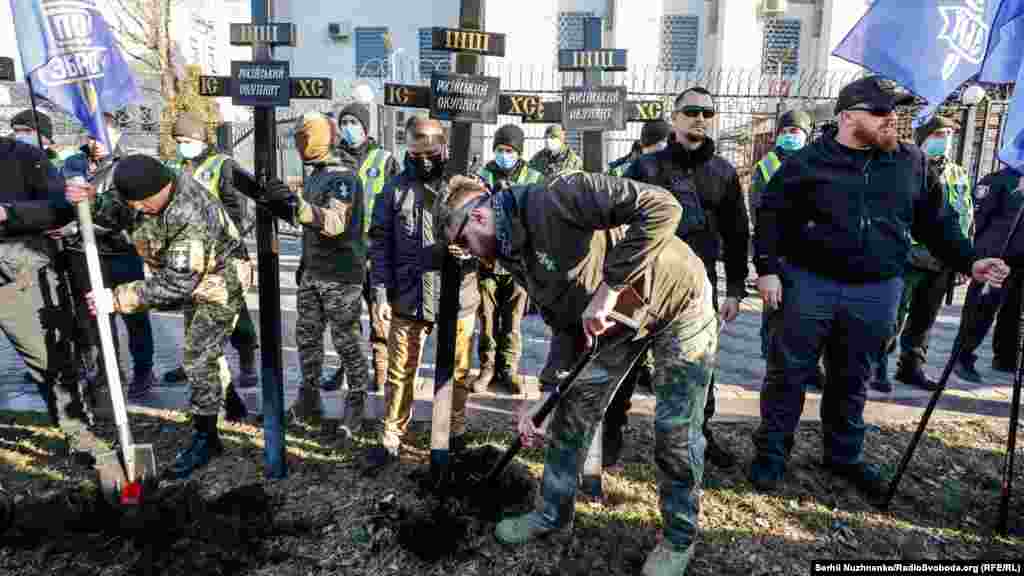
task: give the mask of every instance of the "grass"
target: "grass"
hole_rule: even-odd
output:
[[[880,512],[843,480],[833,478],[820,467],[820,427],[803,425],[782,486],[775,494],[756,493],[744,476],[752,455],[752,423],[716,424],[716,439],[736,452],[741,464],[729,470],[706,468],[700,518],[700,531],[689,575],[809,574],[812,559],[1019,559],[1023,554],[1024,478],[1019,461],[1010,516],[1013,535],[1004,538],[993,533],[998,507],[1006,420],[975,417],[932,423],[918,449],[891,509]],[[650,421],[635,421],[629,431],[622,465],[603,474],[603,500],[577,499],[574,530],[513,548],[495,542],[492,523],[475,523],[456,557],[425,563],[396,544],[396,529],[381,508],[390,501],[400,508],[423,503],[409,474],[429,461],[429,430],[417,430],[407,440],[400,465],[373,480],[362,476],[358,468],[365,448],[373,444],[373,437],[360,437],[350,444],[324,438],[306,426],[291,425],[286,433],[290,474],[285,480],[263,480],[262,428],[254,425],[221,425],[227,453],[195,476],[205,493],[214,495],[246,483],[263,483],[279,502],[278,517],[315,519],[316,531],[306,536],[281,536],[262,544],[278,554],[259,567],[238,574],[387,574],[536,576],[554,574],[634,574],[660,536],[661,524]],[[90,475],[67,466],[58,452],[58,438],[40,416],[0,412],[0,486],[10,494],[31,495],[59,489],[94,490]],[[0,553],[0,572],[123,574],[132,550],[114,550],[101,566],[52,548],[6,547]],[[137,441],[155,443],[159,463],[166,465],[186,442],[190,431],[179,414],[151,410],[133,417]],[[891,476],[916,423],[883,426],[869,431],[865,456]],[[469,438],[471,445],[493,444],[503,448],[511,441],[511,421],[479,424]],[[516,460],[539,483],[544,452],[527,448]],[[100,434],[112,440],[113,428],[108,424]]]

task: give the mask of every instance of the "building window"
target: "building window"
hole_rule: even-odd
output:
[[[443,73],[447,73],[451,72],[451,53],[432,49],[432,28],[419,28],[419,70],[421,77],[428,78],[434,72]]]
[[[355,39],[356,75],[360,77],[390,77],[390,69],[389,54],[385,43],[388,27],[356,27],[354,31]]]
[[[662,19],[662,30],[660,64],[661,70],[676,71],[692,71],[697,70],[699,41],[699,17],[694,15],[664,15]]]
[[[787,76],[796,74],[799,68],[799,57],[801,30],[801,21],[797,19],[772,19],[765,22],[762,55],[762,73],[777,74],[780,60],[782,61],[782,73]]]
[[[584,50],[584,34],[586,18],[595,16],[593,12],[560,12],[558,19],[558,49]],[[575,130],[565,130],[566,143],[578,153],[582,153],[582,133]]]

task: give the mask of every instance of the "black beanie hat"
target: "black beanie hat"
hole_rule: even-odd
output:
[[[11,117],[10,124],[12,129],[16,126],[24,126],[35,130],[44,137],[52,141],[53,139],[53,128],[51,119],[46,114],[37,111],[34,116],[32,109],[27,109]],[[39,126],[36,128],[35,116],[38,116]]]
[[[809,114],[801,110],[791,110],[784,113],[780,116],[778,130],[780,131],[785,128],[790,127],[796,127],[802,129],[806,135],[810,136],[812,133],[812,120]]]
[[[370,128],[370,113],[368,108],[363,104],[356,102],[352,102],[341,109],[336,119],[340,122],[343,116],[348,115],[353,116],[361,122],[364,132],[369,134]]]
[[[521,155],[523,150],[524,138],[524,133],[517,125],[511,124],[507,124],[498,129],[494,134],[493,149],[500,145],[505,145],[510,146],[514,149]]]
[[[667,140],[671,129],[670,125],[663,119],[658,119],[644,124],[641,131],[641,142],[643,146],[647,146],[658,143],[663,140]]]
[[[122,199],[135,201],[145,199],[159,193],[164,187],[175,180],[174,173],[160,162],[152,157],[140,154],[128,156],[117,162],[113,177],[115,186],[119,195]]]

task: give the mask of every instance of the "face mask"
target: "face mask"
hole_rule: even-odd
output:
[[[195,141],[186,141],[178,144],[178,152],[185,158],[190,160],[199,156],[203,151],[205,147],[203,143]]]
[[[440,153],[429,157],[417,157],[408,159],[412,166],[414,171],[418,178],[424,181],[434,180],[442,175],[445,167],[446,161]]]
[[[22,133],[16,135],[16,141],[32,146],[38,146],[39,142],[35,134],[26,134]]]
[[[553,153],[559,153],[562,148],[562,143],[559,139],[555,138],[549,138],[546,142],[546,146],[549,151]]]
[[[342,127],[342,138],[345,143],[352,147],[359,147],[365,140],[365,133],[361,125],[355,124],[347,124]]]
[[[933,157],[944,156],[949,148],[951,138],[929,138],[925,140],[924,149],[928,155]]]
[[[801,133],[797,134],[780,134],[777,139],[776,144],[783,149],[789,151],[795,151],[803,148],[806,142],[806,135]]]
[[[515,166],[518,161],[517,155],[513,152],[499,152],[496,154],[495,161],[499,168],[506,171],[510,170]]]

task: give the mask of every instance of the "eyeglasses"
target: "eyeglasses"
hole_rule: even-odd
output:
[[[865,111],[876,117],[882,117],[890,115],[895,110],[891,108],[862,106],[855,106],[846,109],[849,111]]]
[[[675,111],[680,112],[686,116],[691,118],[695,118],[701,115],[706,119],[709,119],[714,117],[716,113],[714,109],[697,106],[686,106]]]

